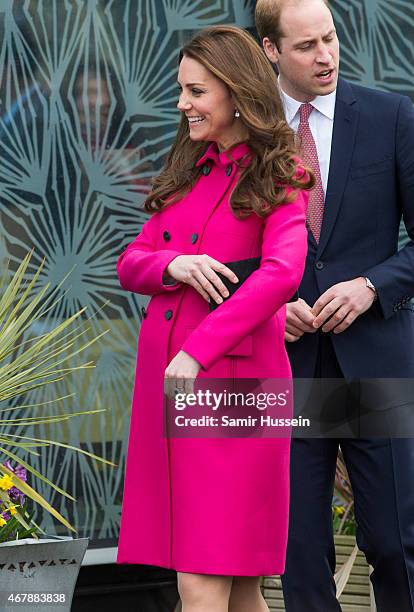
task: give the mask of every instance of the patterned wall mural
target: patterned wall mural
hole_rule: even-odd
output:
[[[35,435],[65,440],[117,462],[118,468],[96,465],[70,452],[52,448],[30,459],[31,464],[77,498],[75,505],[39,485],[39,491],[73,522],[80,536],[86,535],[103,543],[115,542],[118,531],[137,337],[145,298],[126,294],[118,285],[114,267],[120,251],[138,233],[145,218],[141,208],[152,176],[160,169],[173,137],[178,117],[176,77],[177,50],[193,32],[209,24],[230,23],[252,29],[255,0],[0,0],[0,256],[14,270],[27,251],[34,248],[32,273],[44,256],[45,262],[41,283],[50,282],[52,291],[70,271],[59,291],[62,299],[42,322],[46,329],[86,305],[93,336],[108,328],[109,332],[78,361],[95,360],[96,369],[80,371],[69,380],[27,396],[24,403],[47,401],[76,391],[76,395],[63,401],[58,410],[67,411],[106,408],[102,414],[32,431]],[[414,9],[412,0],[332,0],[332,5],[342,46],[342,74],[353,82],[414,96]],[[37,516],[49,533],[68,533],[47,516]],[[40,333],[40,329],[30,329],[27,334]]]

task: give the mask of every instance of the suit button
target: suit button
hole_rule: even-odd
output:
[[[316,269],[318,270],[322,270],[324,267],[324,263],[321,261],[317,261],[315,265]]]
[[[165,318],[168,322],[172,317],[173,315],[173,311],[171,310],[167,310],[165,313]]]
[[[203,165],[202,169],[202,173],[204,176],[208,176],[211,170],[211,168],[210,166],[206,164],[207,165]]]
[[[163,238],[166,242],[170,241],[171,237],[170,233],[168,231],[164,231],[163,234]]]
[[[197,233],[193,233],[191,237],[191,243],[194,244],[196,243],[198,239],[198,235]]]
[[[143,308],[142,306],[141,310],[141,314],[143,319],[145,319],[147,316],[147,312],[144,306]]]
[[[232,164],[229,164],[226,169],[226,175],[229,176],[231,175],[232,169]]]

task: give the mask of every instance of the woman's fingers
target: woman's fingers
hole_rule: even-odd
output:
[[[217,278],[217,284],[221,285],[221,290],[224,297],[228,297],[228,290],[216,274],[207,265],[202,269],[193,271],[191,278],[186,282],[189,284],[199,292],[201,296],[209,302],[212,299],[218,303],[222,303],[223,299],[213,283],[214,283]]]
[[[164,393],[170,400],[174,400],[177,394],[177,393],[184,394],[189,394],[194,392],[194,378],[188,378],[181,376],[168,376],[166,375],[164,379]]]
[[[237,276],[228,268],[223,264],[208,256],[202,256],[205,258],[201,262],[201,268],[196,273],[196,279],[202,287],[209,295],[213,299],[220,304],[224,298],[228,297],[229,293],[227,288],[216,272],[218,272],[235,283],[239,282]]]
[[[192,394],[194,391],[194,378],[186,378],[184,381],[184,393],[187,394]]]
[[[209,257],[208,268],[206,265],[206,275],[209,279],[215,286],[223,297],[228,297],[229,293],[228,289],[218,275],[217,272],[229,279],[232,283],[236,284],[239,280],[232,270],[223,264]]]
[[[220,262],[211,257],[207,256],[207,262],[213,270],[218,272],[228,278],[231,282],[236,283],[238,282],[238,278],[234,272],[229,268]],[[216,278],[220,280],[219,277]]]
[[[196,271],[195,276],[196,280],[205,292],[215,301],[219,304],[223,302],[223,299],[218,292],[215,287],[209,279],[214,274],[208,266],[205,266],[202,270]],[[223,285],[224,289],[226,287]],[[227,295],[228,293],[226,289]]]
[[[187,281],[187,285],[188,284],[194,288],[208,303],[210,300],[210,296],[209,294],[203,287],[194,275]]]
[[[164,380],[164,393],[170,400],[174,400],[177,393],[186,393],[186,388],[185,379],[172,375],[166,374]]]
[[[234,283],[238,283],[238,277],[226,266],[208,255],[204,254],[203,255],[181,256],[177,256],[169,265],[166,272],[174,279],[188,284],[198,291],[203,298],[207,301],[213,300],[218,303],[222,302],[224,298],[228,297],[229,292],[217,272],[221,274]]]
[[[175,382],[173,378],[166,376],[165,375],[164,382],[164,393],[169,399],[173,399],[174,397],[174,382]]]

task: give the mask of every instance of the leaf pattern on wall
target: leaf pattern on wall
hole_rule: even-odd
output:
[[[40,282],[49,282],[62,298],[41,324],[28,333],[39,333],[84,305],[88,307],[83,323],[91,327],[90,335],[110,330],[87,354],[78,356],[79,363],[95,360],[95,369],[81,371],[69,381],[56,383],[56,387],[32,392],[24,401],[42,402],[75,393],[54,409],[64,411],[105,408],[103,415],[72,420],[59,426],[33,428],[34,435],[59,439],[98,453],[119,464],[118,468],[96,465],[75,454],[58,448],[25,458],[78,499],[74,505],[39,484],[39,491],[73,522],[79,535],[114,543],[118,533],[137,341],[145,297],[128,294],[120,288],[115,272],[116,259],[127,243],[136,236],[146,218],[142,206],[152,176],[160,170],[173,139],[178,118],[176,75],[179,48],[197,30],[211,24],[228,23],[252,29],[255,0],[32,0],[1,0],[0,15],[0,257],[14,268],[28,250],[35,248],[31,272],[44,256],[46,260]],[[414,96],[413,67],[414,14],[412,0],[335,0],[331,2],[342,46],[342,74],[354,82]],[[63,531],[48,516],[37,516],[50,533]]]
[[[341,72],[345,78],[362,85],[407,95],[414,97],[414,81],[413,77],[414,49],[413,33],[414,29],[414,5],[410,0],[336,0],[332,4],[335,21],[341,45]]]

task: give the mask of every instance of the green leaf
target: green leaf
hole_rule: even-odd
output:
[[[45,442],[49,445],[59,446],[65,448],[72,450],[85,455],[100,462],[115,467],[119,465],[112,462],[90,452],[80,448],[81,447],[76,447],[71,445],[60,442],[49,440],[44,440],[36,438],[33,438],[25,436],[24,438],[30,440]],[[17,437],[23,437],[21,436],[14,436]]]
[[[49,485],[63,495],[67,497],[73,501],[77,501],[72,496],[62,489],[53,483],[25,461],[10,451],[3,448],[2,447],[1,451],[8,456],[16,461],[17,461],[31,473],[38,478]],[[7,473],[13,477],[13,480],[18,480],[19,484],[15,485],[23,492],[24,492],[20,487],[20,485],[23,481],[17,477],[14,473],[5,466],[0,463],[0,471]]]
[[[3,465],[0,464],[0,471],[7,473],[11,476],[12,475],[18,489],[28,497],[32,499],[63,524],[69,529],[77,533],[77,530],[54,508],[36,491],[29,485],[18,477],[10,470]],[[61,492],[74,501],[77,501],[68,494],[62,490],[59,491]],[[56,486],[46,479],[42,477],[47,483],[59,490]]]
[[[81,309],[43,334],[35,335],[31,334],[35,322],[39,321],[62,299],[61,288],[66,277],[51,291],[49,282],[40,287],[40,277],[44,264],[44,259],[26,282],[33,251],[28,253],[5,286],[0,298],[0,401],[8,401],[28,392],[60,381],[70,374],[95,367],[91,361],[74,366],[70,365],[72,360],[104,336],[108,330],[90,339],[91,327],[82,317],[87,309]],[[51,440],[47,440],[14,434],[9,430],[37,425],[65,422],[74,417],[95,414],[104,410],[99,409],[59,414],[47,414],[42,411],[35,416],[28,416],[27,410],[64,400],[74,395],[70,393],[51,402],[14,406],[0,410],[6,416],[0,422],[0,452],[22,465],[31,474],[71,500],[76,501],[73,497],[43,475],[9,448],[21,450],[32,456],[39,456],[37,449],[43,446],[59,446],[82,454],[107,465],[116,466],[114,463],[78,447]],[[22,493],[41,506],[69,529],[76,532],[69,522],[32,487],[20,479],[4,465],[0,465],[0,472],[11,476]],[[29,524],[26,514],[21,513],[12,524],[17,534],[33,532],[39,527]],[[19,416],[10,417],[10,410],[19,410]]]

